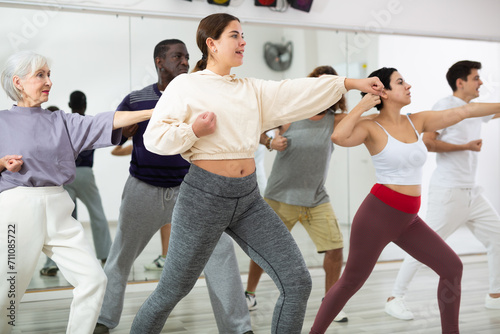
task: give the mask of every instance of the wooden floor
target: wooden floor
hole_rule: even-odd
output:
[[[156,281],[160,278],[161,272],[145,270],[144,265],[149,264],[161,253],[161,239],[158,231],[136,260],[132,268],[129,278],[129,282]],[[471,233],[466,227],[459,229],[451,236],[447,239],[447,243],[452,247],[454,251],[461,255],[470,254],[480,254],[486,251],[484,247]],[[297,224],[292,233],[304,257],[306,264],[309,268],[321,267],[323,262],[324,254],[318,254],[314,244],[301,224]],[[42,268],[46,260],[45,254],[41,254],[38,263],[37,270],[33,276],[28,288],[35,291],[65,287],[69,286],[68,282],[61,274],[51,277],[39,275],[38,270]],[[395,261],[402,260],[406,253],[394,244],[390,243],[385,248],[379,258],[380,262]],[[248,273],[249,263],[249,258],[236,244],[235,249],[239,267],[241,273],[244,274]],[[344,237],[344,262],[347,258],[349,245],[349,234],[350,230],[348,224],[341,224],[340,227]],[[83,225],[89,243],[93,244],[92,236],[89,222],[84,222]],[[117,229],[117,222],[109,222],[110,230],[113,239]]]
[[[389,294],[400,263],[396,261],[378,264],[363,288],[350,300],[344,309],[349,317],[349,322],[343,324],[333,323],[327,333],[351,334],[370,333],[374,334],[401,333],[409,333],[436,334],[441,333],[439,316],[435,294],[437,283],[437,277],[430,269],[424,268],[419,272],[412,283],[406,302],[415,314],[415,319],[411,321],[403,321],[395,319],[385,314],[383,309],[385,300]],[[500,310],[489,310],[484,307],[484,300],[488,285],[488,273],[485,255],[461,256],[464,263],[463,289],[460,319],[461,333],[482,334],[500,334]],[[56,291],[27,293],[21,304],[15,333],[35,333],[39,334],[64,333],[71,300],[71,289]],[[188,333],[193,334],[217,333],[217,329],[210,305],[204,279],[200,279],[193,291],[175,308],[161,333],[183,334]],[[268,277],[264,276],[259,286],[257,298],[260,309],[251,312],[252,324],[255,334],[269,334],[272,312],[277,295],[277,289]],[[129,284],[126,295],[125,306],[120,325],[110,333],[122,334],[128,333],[135,314],[156,283],[143,283]],[[308,306],[302,333],[308,333],[320,304],[324,291],[324,272],[318,268],[312,268],[311,273],[313,280],[313,289]],[[246,282],[246,275],[241,278]]]

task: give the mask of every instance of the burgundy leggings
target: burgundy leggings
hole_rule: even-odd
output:
[[[377,184],[361,205],[356,214],[352,224],[349,253],[346,265],[342,276],[327,293],[314,321],[310,334],[319,334],[325,332],[335,317],[339,313],[350,298],[360,289],[371,273],[381,252],[389,242],[393,242],[409,254],[435,271],[440,276],[437,295],[441,317],[442,333],[459,333],[459,314],[461,291],[462,263],[456,254],[417,214],[420,201],[420,197],[409,196],[393,191],[386,187]]]

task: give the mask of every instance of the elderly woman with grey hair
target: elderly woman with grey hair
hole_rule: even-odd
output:
[[[75,174],[75,159],[81,151],[119,144],[121,137],[121,127],[149,119],[151,115],[151,110],[132,112],[104,112],[92,117],[66,113],[60,110],[52,112],[41,107],[48,99],[52,85],[47,58],[32,52],[20,52],[9,58],[1,75],[1,83],[8,96],[18,103],[8,110],[0,111],[0,246],[0,271],[2,275],[0,286],[0,306],[3,311],[0,323],[0,333],[9,333],[17,323],[20,301],[31,279],[41,251],[52,258],[58,265],[65,278],[75,287],[67,329],[67,333],[91,333],[99,313],[107,280],[84,235],[82,225],[71,216],[74,204],[62,186],[73,181]]]

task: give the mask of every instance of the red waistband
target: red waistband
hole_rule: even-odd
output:
[[[372,188],[370,192],[383,202],[388,205],[400,211],[407,213],[414,214],[418,213],[420,206],[421,200],[421,196],[411,196],[400,193],[389,188],[383,185],[376,183]]]

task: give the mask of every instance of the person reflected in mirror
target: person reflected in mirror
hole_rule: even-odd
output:
[[[94,155],[95,150],[87,150],[80,153],[75,161],[76,169],[75,178],[73,182],[64,186],[74,203],[75,207],[72,213],[73,218],[77,219],[77,198],[86,206],[89,214],[90,223],[96,256],[104,264],[107,258],[111,244],[111,237],[100,194],[98,189],[93,171]],[[86,95],[80,91],[75,91],[70,94],[70,100],[68,104],[72,112],[84,116],[86,111],[87,105]],[[40,270],[40,274],[46,276],[56,276],[58,268],[55,262],[51,258],[47,257],[44,267]]]
[[[343,236],[325,188],[326,178],[334,146],[330,138],[333,132],[334,126],[342,120],[347,109],[344,95],[339,101],[327,109],[308,119],[298,121],[281,126],[276,141],[264,133],[261,141],[273,148],[273,144],[278,147],[283,146],[276,154],[265,192],[264,199],[278,215],[290,232],[297,222],[301,223],[314,243],[318,253],[324,254],[323,268],[325,272],[325,294],[340,277],[343,261]],[[256,310],[258,306],[255,293],[263,270],[251,259],[249,270],[247,286],[245,293],[249,310]],[[338,75],[336,71],[330,66],[318,66],[307,77],[318,77],[325,74]],[[348,317],[343,311],[333,321],[342,322],[348,321]],[[288,142],[293,140],[293,145],[288,146]]]
[[[162,246],[162,254],[152,262],[145,265],[146,270],[162,270],[168,253],[173,208],[178,196],[180,184],[189,171],[190,163],[177,154],[165,156],[152,153],[145,148],[143,135],[148,125],[148,120],[124,129],[125,135],[121,142],[123,145],[131,135],[133,147],[128,178],[123,191],[117,230],[108,259],[104,268],[108,281],[102,309],[93,334],[109,333],[109,329],[115,328],[119,323],[124,304],[125,290],[130,272],[134,262],[155,234],[160,231]],[[240,273],[232,240],[227,234],[223,234],[204,269],[205,277],[212,307],[218,328],[220,333],[234,333],[239,334],[252,332],[249,312],[246,306]],[[159,81],[140,90],[132,92],[124,98],[117,109],[127,111],[155,107],[163,93],[177,76],[187,73],[189,69],[189,54],[184,43],[177,39],[170,39],[159,42],[154,48],[153,57]]]
[[[0,305],[3,310],[13,310],[13,319],[4,315],[0,321],[0,333],[11,333],[18,319],[22,319],[18,311],[20,302],[35,270],[41,251],[53,259],[66,279],[74,288],[67,329],[67,333],[91,333],[99,312],[106,285],[106,277],[100,263],[93,254],[80,223],[71,216],[74,204],[63,186],[72,182],[76,173],[75,159],[82,151],[116,145],[121,137],[121,128],[150,118],[152,110],[132,112],[103,112],[91,117],[57,110],[52,112],[41,107],[42,103],[47,102],[52,86],[51,73],[47,58],[30,51],[23,51],[9,57],[1,74],[1,83],[8,96],[17,103],[8,110],[0,110],[0,226],[0,245],[13,245],[0,248],[1,268],[2,277],[10,276],[10,281],[2,279],[0,285]]]
[[[371,273],[381,252],[389,242],[393,242],[409,254],[428,266],[439,275],[438,292],[438,302],[440,310],[442,333],[459,333],[459,313],[461,292],[462,262],[452,249],[419,216],[422,175],[423,166],[427,157],[427,149],[422,138],[422,132],[434,132],[457,123],[467,118],[487,116],[500,112],[500,103],[467,104],[461,107],[437,111],[425,111],[411,114],[401,115],[401,109],[411,103],[410,85],[395,68],[384,67],[371,73],[369,77],[378,77],[385,86],[380,97],[369,94],[365,95],[361,101],[337,126],[332,135],[332,141],[340,146],[352,147],[364,144],[370,153],[375,170],[377,181],[355,214],[351,229],[349,254],[344,271],[341,277],[328,292],[320,307],[311,330],[311,334],[325,333],[330,324],[347,302],[362,286]],[[360,121],[361,115],[367,110],[366,106],[374,100],[381,102],[376,106],[379,111],[378,116]]]
[[[273,81],[248,78],[240,79],[231,74],[231,68],[242,65],[246,45],[240,21],[228,13],[211,14],[200,21],[197,32],[197,44],[203,54],[195,68],[195,72],[178,76],[169,85],[155,107],[154,116],[144,134],[144,146],[152,152],[163,155],[181,154],[183,158],[192,163],[182,183],[173,214],[171,238],[164,269],[157,287],[141,307],[132,324],[131,333],[159,333],[175,305],[193,288],[223,232],[228,233],[252,259],[270,275],[280,290],[270,331],[274,333],[300,334],[311,285],[310,276],[299,249],[283,223],[262,198],[256,181],[254,156],[261,133],[284,124],[310,117],[334,104],[350,88],[375,93],[383,88],[378,78],[352,79],[330,75],[313,78]]]
[[[490,282],[489,291],[485,298],[485,307],[491,309],[500,309],[500,219],[497,212],[483,194],[483,189],[475,182],[479,155],[482,145],[481,132],[482,124],[494,119],[498,119],[500,114],[469,118],[448,127],[431,132],[424,132],[423,139],[429,152],[436,152],[436,167],[430,181],[426,219],[427,224],[445,240],[458,229],[465,226],[485,246],[488,256]],[[437,111],[464,106],[479,97],[479,88],[483,83],[480,78],[481,62],[464,60],[453,64],[447,71],[446,78],[453,93],[437,102],[432,109]],[[410,283],[422,264],[407,254],[402,264],[393,287],[392,296],[388,298],[385,308],[386,313],[401,320],[410,320],[415,317],[406,304],[404,298]]]

